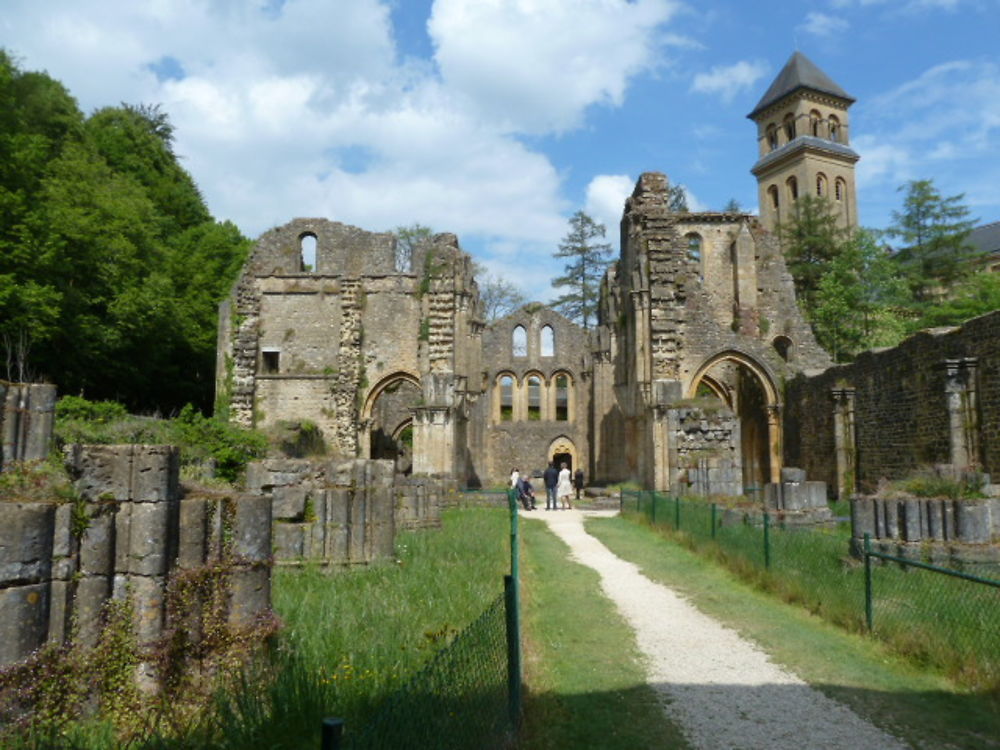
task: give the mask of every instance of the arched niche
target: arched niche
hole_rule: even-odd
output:
[[[421,403],[422,391],[418,379],[410,373],[396,372],[382,379],[370,390],[362,409],[362,424],[366,425],[368,457],[374,459],[387,459],[395,461],[397,472],[407,473],[412,469],[413,453],[412,425],[413,409]]]

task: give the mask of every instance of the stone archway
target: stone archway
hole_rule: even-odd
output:
[[[554,462],[557,469],[561,468],[560,464],[565,462],[572,473],[579,465],[578,452],[572,440],[565,436],[560,436],[551,442],[547,454],[547,460]]]
[[[421,401],[422,393],[418,379],[409,373],[399,372],[385,377],[370,390],[362,409],[362,422],[364,433],[360,441],[367,451],[367,457],[374,459],[389,459],[396,462],[398,471],[406,473],[412,468],[412,432],[413,410]]]
[[[761,488],[765,482],[779,482],[782,463],[782,443],[780,413],[781,406],[775,378],[768,368],[749,354],[736,350],[727,350],[713,355],[700,366],[689,384],[686,395],[691,399],[698,394],[700,386],[706,385],[735,411],[740,420],[743,486]]]

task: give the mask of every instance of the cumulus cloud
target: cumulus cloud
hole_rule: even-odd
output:
[[[768,71],[768,65],[761,61],[741,61],[728,66],[715,66],[710,71],[696,74],[692,83],[691,90],[696,92],[719,95],[724,102],[728,103],[741,91],[751,89]]]
[[[609,237],[614,239],[623,211],[625,199],[631,194],[636,181],[628,175],[598,175],[591,179],[586,189],[585,212],[597,221],[605,225],[609,232]]]
[[[536,132],[563,131],[579,124],[585,109],[592,104],[621,105],[630,77],[657,65],[661,28],[681,7],[675,0],[488,0],[436,0],[428,26],[442,78],[449,88],[462,94],[474,108],[506,131]],[[676,44],[681,37],[674,36],[669,38]]]
[[[845,31],[849,28],[849,24],[847,20],[840,17],[830,15],[819,12],[809,12],[806,16],[804,22],[797,27],[807,33],[819,36],[828,37]]]

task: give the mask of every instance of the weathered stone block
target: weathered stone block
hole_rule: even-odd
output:
[[[3,503],[0,507],[3,512],[3,521],[0,525],[0,584],[39,582],[48,578],[50,572],[53,543],[56,505],[48,503]]]
[[[160,502],[122,504],[117,515],[119,522],[128,517],[128,535],[117,537],[116,571],[146,576],[165,576],[170,562],[170,548],[176,541],[177,532],[172,521],[174,517],[175,503]],[[124,526],[120,522],[119,529]]]
[[[957,541],[974,544],[987,543],[991,541],[991,531],[988,505],[980,501],[957,501],[956,506],[956,515]]]
[[[272,511],[274,519],[293,520],[302,520],[305,508],[305,500],[310,491],[301,487],[275,487],[272,494]]]
[[[45,582],[0,589],[0,664],[10,664],[24,659],[33,651],[43,645],[48,635],[48,586]]]
[[[79,551],[80,571],[86,575],[110,575],[114,572],[115,556],[115,508],[113,504],[90,505],[88,509],[91,513],[87,527],[80,538]]]
[[[863,538],[867,534],[873,538],[876,536],[875,503],[871,498],[859,498],[852,498],[850,505],[851,512],[852,536],[859,539]]]
[[[96,644],[100,633],[101,617],[101,611],[105,602],[110,598],[112,589],[112,581],[109,576],[99,575],[88,575],[80,579],[76,585],[76,595],[74,601],[74,606],[78,641],[85,646],[92,646]]]
[[[766,509],[776,510],[784,508],[782,497],[782,485],[775,483],[767,483],[764,487],[764,501]]]
[[[182,499],[179,504],[179,518],[177,560],[178,567],[185,569],[195,568],[205,563],[208,558],[208,542],[211,537],[210,524],[215,502],[207,498],[197,497]]]
[[[901,512],[900,517],[900,525],[903,539],[909,542],[919,542],[922,538],[920,523],[920,501],[914,498],[905,500],[900,503]]]
[[[71,445],[66,448],[66,462],[71,475],[75,477],[74,486],[84,499],[91,501],[126,500],[130,497],[132,478],[132,465],[133,447],[125,445]]]
[[[270,610],[271,596],[271,579],[270,570],[265,567],[255,567],[253,568],[236,568],[230,574],[230,596],[228,617],[230,624],[240,627],[248,626]]]
[[[131,490],[129,497],[137,502],[163,502],[175,500],[178,496],[179,452],[175,446],[151,445],[136,445],[133,453]]]
[[[235,499],[235,513],[233,533],[233,552],[236,556],[247,560],[262,561],[270,559],[272,548],[271,530],[272,526],[272,501],[267,496],[251,496],[245,495]]]
[[[70,617],[73,610],[73,593],[76,587],[72,582],[65,580],[53,580],[49,588],[49,602],[47,643],[62,644],[70,634]]]
[[[55,558],[67,557],[75,552],[75,541],[72,535],[72,523],[73,507],[71,503],[61,503],[55,506],[53,529],[53,537],[51,555]]]
[[[301,560],[305,555],[305,543],[306,529],[304,524],[296,523],[275,523],[273,530],[274,558],[278,560]]]
[[[926,505],[927,509],[927,530],[929,538],[937,541],[941,541],[945,539],[944,523],[944,502],[932,499],[927,501]]]
[[[806,473],[804,469],[793,467],[781,467],[781,483],[796,482],[806,482]]]
[[[137,642],[141,645],[150,644],[162,635],[164,615],[165,578],[158,576],[132,575],[116,575],[114,582],[113,596],[117,599],[127,596],[131,597]]]

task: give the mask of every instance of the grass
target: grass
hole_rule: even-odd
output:
[[[664,537],[665,531],[618,518],[588,520],[586,529],[622,558],[637,563],[647,576],[684,594],[702,611],[737,630],[812,685],[919,748],[937,749],[964,748],[1000,748],[1000,704],[995,696],[961,689],[941,674],[918,667],[891,652],[877,641],[847,632],[800,607],[783,602],[737,578],[734,573]]]
[[[399,534],[396,558],[363,567],[322,570],[315,567],[276,569],[273,584],[273,605],[285,624],[267,656],[233,679],[197,716],[168,714],[149,726],[141,739],[124,743],[107,722],[93,721],[71,723],[52,736],[21,737],[17,748],[98,750],[207,749],[274,750],[319,747],[321,719],[332,715],[345,719],[347,733],[355,733],[368,722],[384,698],[450,642],[460,630],[476,619],[503,590],[503,574],[509,570],[508,515],[504,509],[453,509],[443,513],[443,528]]]
[[[653,521],[692,550],[721,562],[748,581],[853,632],[868,632],[865,620],[865,577],[863,562],[849,554],[849,531],[845,528],[782,528],[776,525],[770,529],[770,568],[765,565],[763,528],[717,512],[714,539],[710,504],[669,498],[653,493],[643,493],[638,510],[631,498],[626,504],[626,517]],[[1000,588],[967,582],[958,578],[890,564],[873,566],[874,635],[918,665],[942,670],[971,688],[993,691],[1000,697],[1000,630],[994,624],[1000,616]],[[680,520],[680,532],[672,531]]]
[[[683,748],[688,747],[678,729],[667,721],[654,690],[648,685],[631,632],[610,601],[601,595],[598,573],[568,559],[568,547],[539,521],[522,522],[522,591],[525,638],[525,671],[527,687],[523,738],[520,747],[530,750],[599,748],[608,750],[655,747]]]

